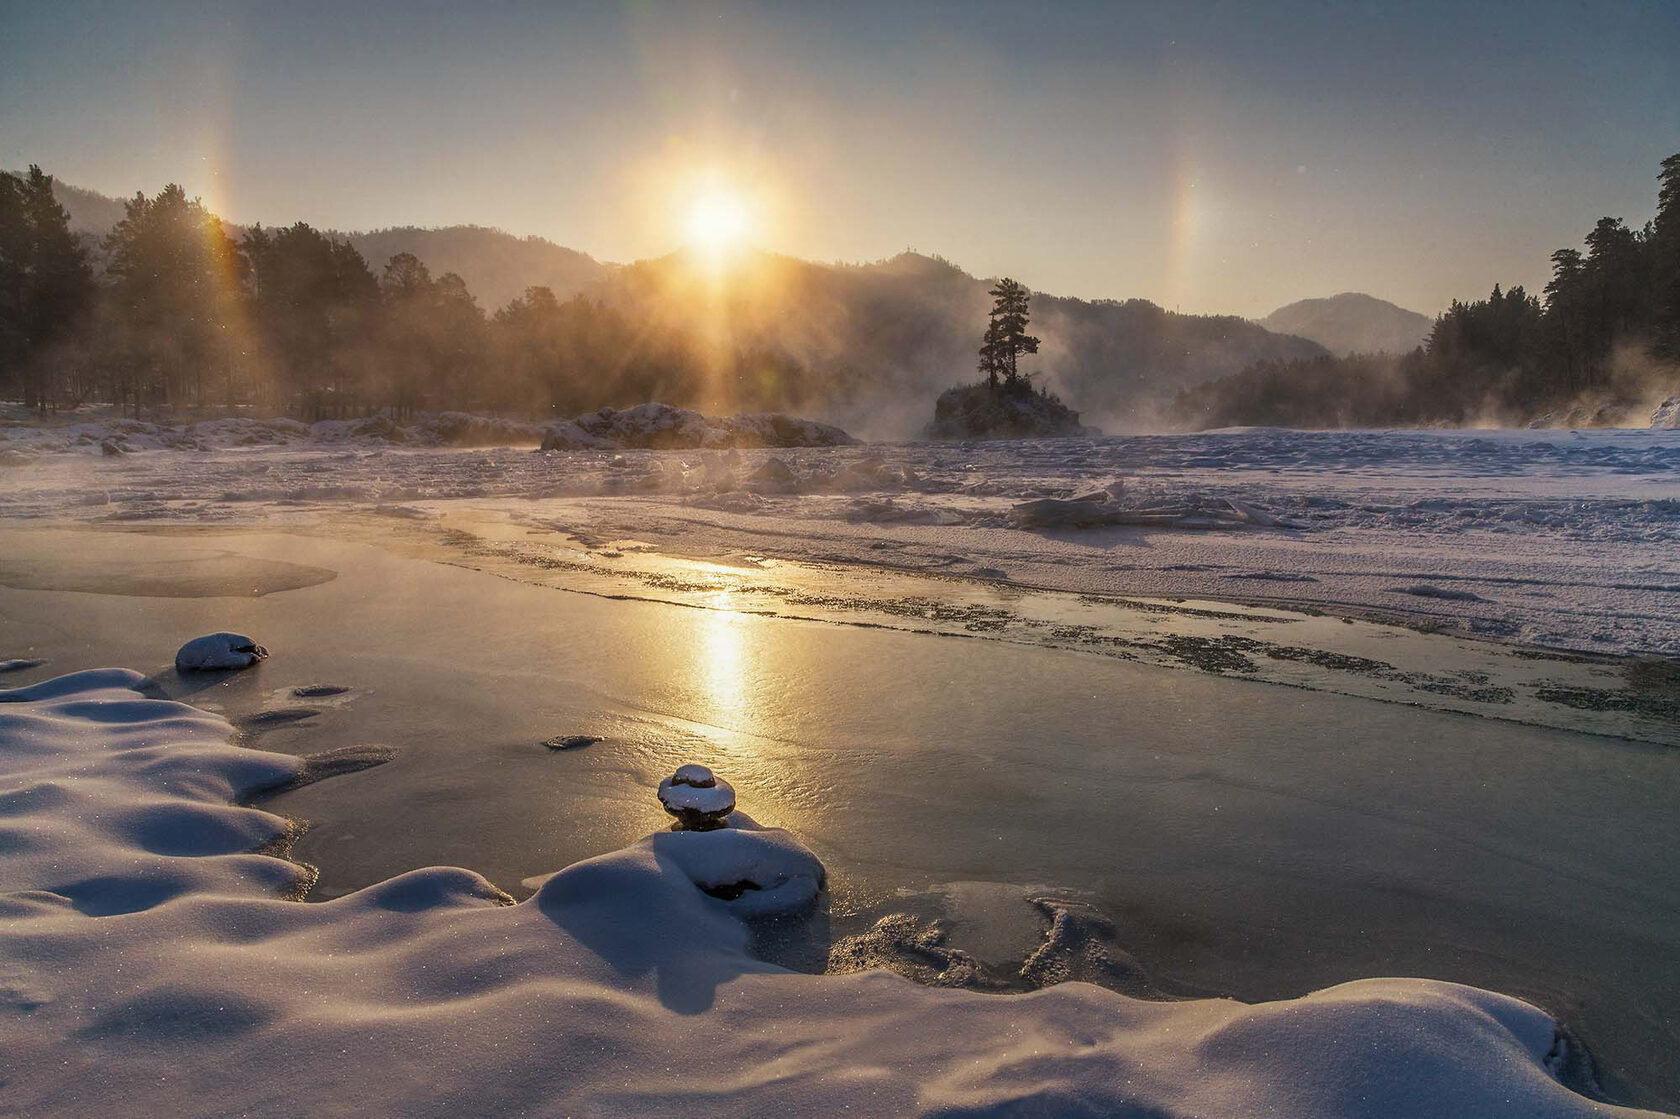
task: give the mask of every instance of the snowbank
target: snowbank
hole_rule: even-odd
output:
[[[0,1044],[7,1055],[6,1107],[24,1114],[136,1113],[774,1115],[1080,1114],[1359,1116],[1629,1116],[1641,1113],[1594,1103],[1559,1083],[1580,1055],[1546,1014],[1518,1000],[1454,984],[1378,978],[1254,1007],[1227,1000],[1144,1002],[1078,982],[1011,997],[920,987],[883,972],[816,977],[789,973],[748,956],[748,931],[729,903],[698,888],[754,860],[796,866],[799,848],[771,831],[668,832],[558,872],[518,906],[480,876],[459,869],[423,868],[327,903],[299,904],[310,870],[261,851],[283,851],[290,823],[236,802],[300,777],[305,760],[231,746],[229,723],[178,703],[140,697],[140,675],[108,668],[0,693]]]
[[[542,436],[542,451],[629,448],[825,447],[854,444],[855,440],[837,427],[775,413],[742,414],[728,417],[708,417],[694,411],[657,403],[648,403],[621,410],[606,407],[551,428]]]

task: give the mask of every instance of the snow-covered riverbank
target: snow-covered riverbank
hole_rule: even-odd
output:
[[[1223,999],[1148,1003],[1080,983],[1004,997],[921,988],[887,973],[800,976],[751,958],[746,930],[723,901],[704,895],[666,844],[643,843],[561,870],[518,906],[476,873],[424,868],[320,905],[284,900],[308,883],[307,872],[267,851],[283,851],[292,829],[284,818],[229,804],[297,778],[305,762],[230,745],[231,725],[179,703],[141,697],[139,673],[102,669],[0,693],[0,770],[4,775],[0,943],[6,963],[0,1013],[10,1106],[31,1114],[264,1112],[390,1114],[979,1114],[1272,1114],[1296,1116],[1602,1116],[1639,1114],[1590,1101],[1559,1082],[1581,1072],[1579,1051],[1546,1014],[1518,1001],[1457,984],[1379,978],[1255,1007]]]
[[[407,518],[372,518],[387,534],[332,541],[319,533],[60,530],[10,527],[0,538],[9,585],[0,585],[0,660],[45,661],[0,677],[22,683],[117,662],[138,667],[165,693],[227,718],[247,745],[295,754],[394,746],[390,764],[279,793],[261,807],[311,824],[292,850],[322,871],[311,897],[332,900],[428,865],[468,866],[512,897],[528,897],[558,868],[624,849],[667,823],[654,790],[682,762],[706,764],[734,785],[742,809],[799,837],[830,870],[823,905],[752,952],[804,973],[870,961],[944,971],[936,980],[1029,988],[1065,975],[1120,990],[1270,1002],[1370,976],[1424,976],[1512,994],[1558,1015],[1597,1056],[1615,1098],[1674,1108],[1674,1034],[1662,1011],[1678,990],[1672,749],[1050,648],[758,616],[715,601],[709,609],[566,593],[411,549]],[[248,636],[272,655],[230,677],[174,669],[175,645],[216,629]],[[1398,630],[1372,640],[1393,665],[1452,671],[1450,645],[1487,646]],[[1319,619],[1285,624],[1291,643],[1368,628]],[[859,945],[880,916],[903,913],[915,921]],[[124,812],[73,818],[138,828]],[[937,952],[919,946],[934,922],[947,933]],[[1161,638],[1199,622],[1162,615]],[[595,742],[558,751],[544,743],[575,735]]]

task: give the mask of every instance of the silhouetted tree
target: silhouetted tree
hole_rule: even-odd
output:
[[[993,389],[997,389],[1000,375],[1006,388],[1015,389],[1024,382],[1018,370],[1018,359],[1021,354],[1036,353],[1040,339],[1026,334],[1029,317],[1030,290],[1007,276],[988,292],[995,300],[981,348],[979,369]]]
[[[0,173],[0,383],[15,382],[26,405],[42,407],[57,401],[55,370],[59,364],[56,347],[82,329],[95,292],[86,252],[70,229],[68,212],[54,199],[51,178],[32,164],[24,177]]]
[[[1178,404],[1182,416],[1197,423],[1333,423],[1338,415],[1372,423],[1459,422],[1489,414],[1514,419],[1546,409],[1586,408],[1586,422],[1595,422],[1601,408],[1624,409],[1648,403],[1652,394],[1680,391],[1680,368],[1667,371],[1668,381],[1652,384],[1647,363],[1618,361],[1622,349],[1644,350],[1669,359],[1680,358],[1680,154],[1662,161],[1656,218],[1641,230],[1630,229],[1620,218],[1602,217],[1584,239],[1585,251],[1570,247],[1554,252],[1544,305],[1518,287],[1503,292],[1497,285],[1485,301],[1454,302],[1437,320],[1426,344],[1411,356],[1374,365],[1366,358],[1257,365],[1238,375],[1181,393]],[[1374,394],[1352,386],[1370,378],[1375,367],[1389,391]]]
[[[223,231],[220,220],[196,199],[189,200],[180,186],[170,183],[153,199],[141,193],[125,205],[126,216],[104,241],[110,253],[110,305],[117,321],[119,349],[116,358],[130,402],[138,405],[142,392],[155,403],[178,403],[191,387],[198,404],[204,403],[205,373],[212,368],[231,369],[240,356],[236,327],[248,264],[244,256]]]
[[[459,275],[449,272],[434,280],[425,265],[410,253],[399,253],[387,263],[379,283],[386,311],[383,398],[400,418],[427,406],[464,408],[473,406],[474,374],[481,370],[488,340],[484,315]]]
[[[1651,261],[1652,295],[1652,313],[1659,352],[1670,358],[1680,359],[1680,152],[1662,161],[1659,176],[1658,208],[1647,241]]]
[[[302,222],[273,232],[256,225],[240,243],[251,264],[253,276],[253,320],[285,401],[307,418],[340,415],[365,405],[363,379],[370,359],[365,343],[377,324],[379,288],[365,261],[353,246],[327,237]]]

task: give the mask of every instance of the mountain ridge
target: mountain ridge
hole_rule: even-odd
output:
[[[973,276],[943,257],[907,251],[872,263],[824,263],[756,250],[739,250],[721,290],[703,262],[685,250],[627,264],[607,263],[537,236],[522,237],[491,227],[460,225],[433,229],[403,226],[349,233],[321,230],[354,245],[376,272],[396,252],[412,252],[435,273],[457,272],[486,311],[494,311],[535,285],[547,286],[563,301],[579,294],[625,312],[652,337],[707,338],[726,328],[728,345],[738,354],[751,355],[766,376],[797,376],[822,403],[822,416],[852,430],[905,436],[921,428],[940,392],[974,378],[979,332],[990,310],[992,279]],[[1321,357],[1326,349],[1310,339],[1278,333],[1238,316],[1180,315],[1141,298],[1089,300],[1038,293],[1033,298],[1033,330],[1043,341],[1029,372],[1102,427],[1148,426],[1179,389],[1240,371],[1257,361]],[[55,190],[85,237],[101,236],[121,215],[121,201],[55,182]],[[235,238],[247,227],[224,223]]]
[[[1432,318],[1363,292],[1343,292],[1332,296],[1300,300],[1279,308],[1257,322],[1275,333],[1291,334],[1314,341],[1337,356],[1346,356],[1356,353],[1406,353],[1425,342],[1433,325]]]

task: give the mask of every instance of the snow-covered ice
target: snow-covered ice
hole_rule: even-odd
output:
[[[1258,1006],[1217,999],[1149,1003],[1079,982],[1007,998],[920,987],[886,973],[799,976],[755,959],[733,905],[698,888],[740,873],[742,862],[797,863],[798,845],[752,829],[666,833],[558,871],[520,905],[469,870],[425,867],[326,903],[299,903],[311,873],[277,855],[292,829],[286,819],[237,803],[298,778],[304,760],[233,746],[227,722],[179,703],[140,696],[140,674],[109,668],[0,692],[0,875],[0,1034],[7,1057],[7,1108],[30,1114],[154,1113],[615,1114],[1097,1114],[1355,1116],[1606,1116],[1646,1114],[1591,1101],[1561,1082],[1582,1074],[1580,1049],[1533,1005],[1471,987],[1423,980],[1371,979]]]
[[[402,422],[385,415],[307,423],[283,417],[240,416],[177,422],[151,421],[125,417],[109,408],[90,408],[64,415],[58,422],[42,425],[16,406],[0,406],[0,466],[26,466],[42,455],[71,453],[115,457],[156,450],[205,452],[240,448],[329,446],[388,447],[474,447],[537,446],[549,450],[681,447],[694,448],[831,446],[849,445],[855,441],[838,427],[780,413],[749,413],[715,418],[661,403],[647,403],[624,409],[604,408],[559,423],[543,424],[457,412],[427,413]]]
[[[0,472],[0,517],[105,523],[288,524],[362,513],[425,523],[452,509],[488,508],[596,538],[700,557],[748,555],[874,569],[884,566],[1084,593],[1272,602],[1407,620],[1505,640],[1603,653],[1680,653],[1680,428],[1667,430],[1306,432],[1263,430],[995,444],[911,444],[764,450],[571,451],[537,455],[514,449],[420,450],[374,443],[145,452],[118,456],[22,453],[29,465]],[[1051,525],[1016,508],[1066,510],[1060,503],[1104,493],[1118,481],[1124,487]],[[0,448],[39,448],[46,436],[32,428],[0,429]],[[1424,585],[1465,592],[1459,597],[1420,597],[1402,589]]]

